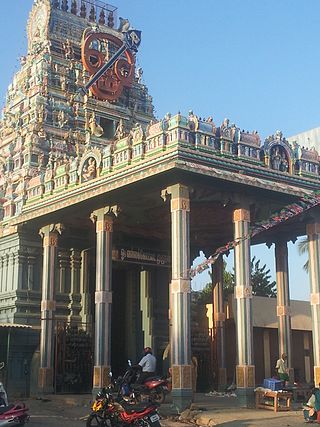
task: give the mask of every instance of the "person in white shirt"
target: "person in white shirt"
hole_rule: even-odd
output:
[[[156,368],[156,357],[152,354],[152,350],[150,347],[146,347],[145,349],[144,347],[144,355],[143,357],[138,364],[141,368],[142,371],[138,379],[138,383],[144,383],[146,379],[150,377],[155,376]]]
[[[277,360],[276,369],[278,373],[280,380],[282,380],[286,386],[289,380],[287,364],[287,358],[286,354],[282,354],[281,358]]]

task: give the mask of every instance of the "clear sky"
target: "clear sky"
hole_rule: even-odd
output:
[[[320,0],[164,0],[116,0],[110,3],[118,7],[118,16],[129,18],[132,26],[143,31],[143,39],[138,56],[138,60],[144,71],[143,79],[153,97],[157,116],[161,117],[168,112],[174,113],[180,110],[184,115],[191,109],[201,117],[213,116],[218,126],[226,116],[244,130],[258,130],[262,139],[280,129],[286,137],[320,125],[319,109],[320,89],[320,57],[318,53],[320,36]],[[19,57],[26,53],[26,22],[33,0],[1,0],[0,29],[0,104],[3,105],[6,89],[19,65]],[[292,298],[308,299],[309,284],[307,275],[302,272],[303,258],[297,256],[296,245],[290,245],[290,277]],[[273,272],[273,249],[255,248],[252,252],[264,261]],[[200,284],[206,279],[198,279]]]

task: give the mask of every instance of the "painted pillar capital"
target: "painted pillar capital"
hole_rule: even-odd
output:
[[[96,223],[96,230],[97,232],[102,231],[111,231],[113,230],[108,230],[108,224],[112,223],[114,217],[117,217],[120,212],[120,208],[116,205],[112,205],[114,206],[106,206],[102,208],[96,210],[91,213],[90,218],[93,223]]]
[[[233,212],[233,222],[244,221],[250,222],[250,212],[249,208],[243,207],[239,207],[241,208],[236,208]]]
[[[39,231],[39,233],[43,240],[43,246],[46,247],[50,246],[55,247],[57,247],[58,241],[58,237],[59,233],[61,235],[64,229],[64,228],[63,224],[59,223],[57,224],[50,224],[41,228]]]
[[[320,234],[320,221],[313,221],[315,222],[308,223],[306,226],[306,231],[307,235],[311,235]]]
[[[190,212],[190,200],[189,195],[190,191],[188,187],[184,185],[180,184],[176,184],[166,188],[166,189],[162,190],[161,196],[165,202],[170,195],[171,197],[171,212],[179,211],[179,210],[183,211]]]

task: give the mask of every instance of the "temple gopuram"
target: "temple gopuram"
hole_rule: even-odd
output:
[[[263,362],[255,358],[253,350],[252,291],[250,280],[250,246],[263,243],[275,246],[279,355],[286,352],[292,380],[294,366],[288,272],[289,266],[287,243],[307,234],[309,242],[314,381],[320,383],[320,218],[315,198],[320,185],[318,152],[289,142],[280,131],[262,141],[257,131],[247,132],[226,119],[219,126],[212,117],[201,118],[195,112],[170,114],[161,119],[155,118],[151,95],[142,80],[142,70],[136,66],[136,53],[126,50],[86,94],[82,90],[92,77],[119,49],[130,26],[129,20],[118,18],[116,8],[101,1],[85,0],[35,0],[27,25],[28,51],[8,89],[0,127],[0,360],[7,360],[8,386],[19,388],[27,375],[34,379],[34,386],[41,393],[74,391],[85,392],[99,389],[110,382],[109,372],[123,372],[127,359],[137,360],[144,346],[151,346],[159,362],[169,342],[173,402],[181,411],[192,401],[192,384],[190,306],[192,260],[202,251],[209,257],[222,247],[234,250],[235,268],[236,332],[236,371],[237,394],[244,406],[251,403],[256,382],[255,366]],[[227,385],[225,358],[225,315],[223,303],[223,265],[221,252],[212,265],[214,284],[214,323],[219,352],[218,383]],[[254,233],[255,228],[271,219],[273,223]],[[287,207],[302,206],[299,212]]]

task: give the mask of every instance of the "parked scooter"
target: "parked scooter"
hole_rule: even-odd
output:
[[[112,393],[112,387],[108,387],[101,390],[97,395],[92,407],[92,411],[87,420],[86,427],[100,426],[117,427],[161,427],[159,420],[161,420],[157,412],[157,404],[149,402],[138,404],[131,404],[124,401],[120,395]]]
[[[0,427],[7,427],[21,426],[25,424],[25,423],[29,421],[28,409],[24,403],[8,404],[7,394],[4,387],[0,381]],[[2,362],[0,362],[0,370],[4,368],[5,364]]]

